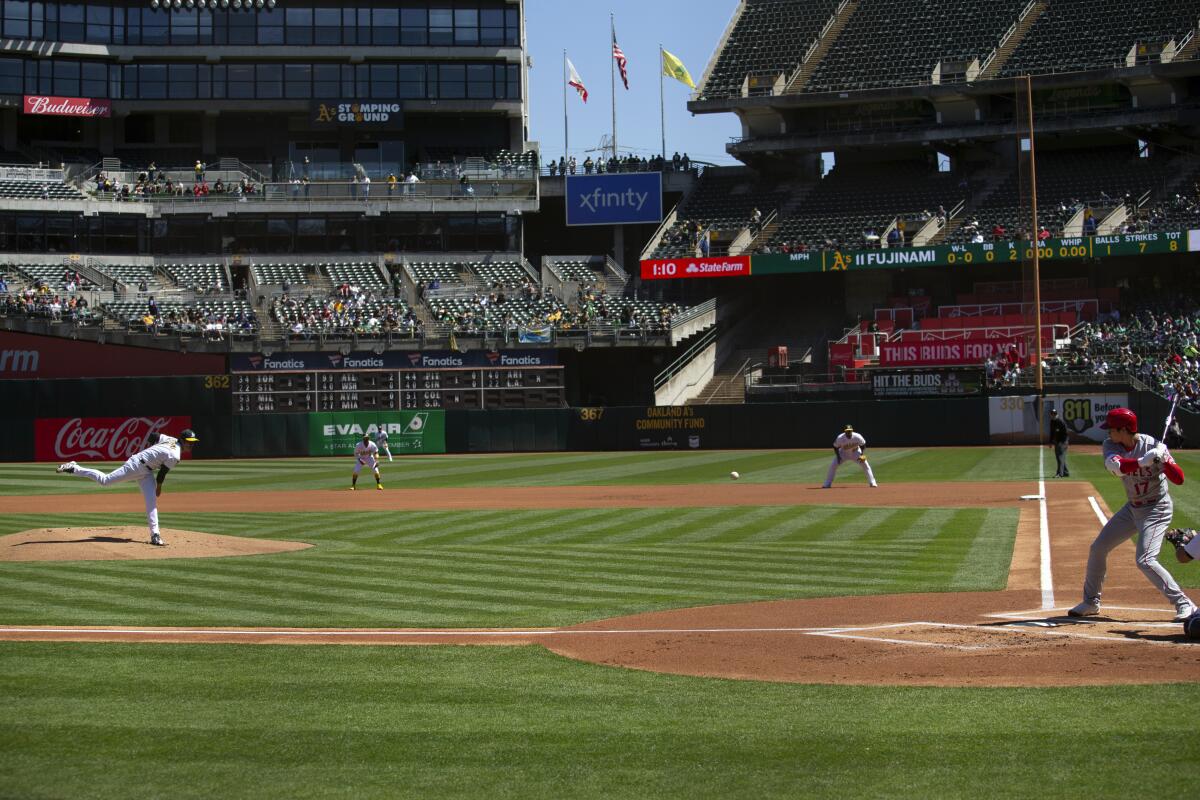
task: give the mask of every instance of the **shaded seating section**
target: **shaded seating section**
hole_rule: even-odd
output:
[[[876,236],[882,237],[887,226],[897,217],[914,215],[940,206],[951,207],[961,199],[960,176],[950,173],[931,172],[926,164],[904,162],[835,166],[790,214],[782,220],[770,243],[773,248],[860,248],[879,245],[878,240],[869,241],[864,238],[865,231],[874,230]],[[911,237],[916,231],[910,226],[905,235]]]
[[[104,264],[95,266],[101,273],[128,286],[137,286],[144,283],[148,286],[155,284],[155,271],[153,265],[131,264]]]
[[[512,261],[500,261],[502,262],[478,263],[473,263],[469,266],[487,287],[518,288],[530,283],[538,282],[528,273],[520,262]]]
[[[560,329],[578,326],[578,317],[555,298],[538,292],[494,292],[487,295],[480,295],[470,298],[431,298],[426,301],[435,320],[452,326],[453,330],[459,333],[514,330],[520,327],[542,327],[549,326]]]
[[[564,281],[571,281],[583,284],[590,284],[605,278],[604,274],[592,268],[590,261],[582,260],[561,259],[552,262],[553,269],[561,276]]]
[[[746,0],[740,16],[720,53],[708,79],[700,88],[702,98],[740,96],[746,74],[785,73],[790,76],[800,64],[805,52],[837,8],[839,0],[813,0],[809,3],[792,0]]]
[[[1037,160],[1039,211],[1039,223],[1047,228],[1051,236],[1057,236],[1065,225],[1085,204],[1097,209],[1098,222],[1103,213],[1121,205],[1127,195],[1135,200],[1148,191],[1159,191],[1173,174],[1169,160],[1162,157],[1140,158],[1132,145],[1119,148],[1102,148],[1071,152],[1039,151]],[[990,241],[996,225],[1004,227],[1004,240],[1016,239],[1029,230],[1029,198],[1022,195],[1022,176],[1014,170],[979,206],[965,213],[966,222],[946,238],[950,242],[968,242],[977,232],[970,220],[976,221],[979,235]]]
[[[335,291],[327,297],[297,299],[286,295],[275,299],[272,304],[271,315],[294,338],[306,338],[316,335],[337,335],[380,336],[388,333],[413,335],[419,328],[419,324],[403,299],[381,296],[370,290],[363,290],[356,293],[349,292],[342,294]]]
[[[219,263],[185,263],[181,264],[163,264],[163,271],[178,287],[200,292],[214,292],[223,293],[229,291],[229,285],[224,265]]]
[[[984,3],[940,3],[903,0],[858,0],[858,6],[833,46],[820,63],[806,87],[807,92],[826,92],[928,84],[936,64],[948,61],[969,62],[987,55],[1018,16],[1028,0],[994,0]]]
[[[73,268],[59,264],[20,264],[13,267],[5,266],[0,268],[5,270],[14,268],[34,284],[41,283],[54,290],[66,290],[68,286],[68,274],[70,280],[74,280],[77,273]],[[96,288],[95,284],[80,273],[76,287],[79,290]]]
[[[1125,66],[1127,53],[1135,43],[1164,44],[1172,38],[1179,40],[1196,25],[1200,10],[1194,0],[1139,0],[1135,4],[1123,0],[1051,0],[1001,71],[1001,77]],[[972,11],[985,4],[971,4]]]
[[[255,282],[259,285],[281,285],[285,283],[292,285],[305,285],[309,283],[308,268],[305,264],[285,263],[255,263],[251,267]]]
[[[629,298],[601,296],[593,305],[583,306],[583,318],[589,325],[604,324],[632,330],[652,332],[661,332],[669,329],[673,317],[687,309],[679,304],[648,300],[637,300]]]
[[[253,308],[244,300],[199,300],[188,303],[183,303],[166,300],[157,303],[159,314],[154,318],[152,327],[147,325],[148,304],[144,301],[114,301],[101,305],[105,315],[132,330],[151,330],[156,333],[175,333],[185,335],[220,335],[230,333],[253,334],[258,328],[259,324]]]
[[[83,194],[73,186],[60,183],[40,181],[14,180],[0,180],[0,198],[26,200],[80,200],[85,199]]]
[[[414,282],[427,284],[435,280],[442,284],[462,284],[463,280],[460,270],[460,265],[452,262],[420,261],[418,262],[409,262],[404,266],[411,276]]]
[[[714,229],[729,238],[749,224],[752,212],[756,207],[764,218],[773,210],[783,205],[788,195],[788,191],[770,182],[759,180],[748,174],[720,175],[706,171],[691,194],[687,198],[677,214],[677,221],[664,235],[652,258],[667,258],[691,255],[695,252],[694,238],[697,225],[702,229]]]
[[[345,284],[380,293],[390,291],[390,284],[383,276],[375,264],[366,262],[360,263],[349,262],[345,263],[327,263],[319,266],[326,273],[335,286]]]

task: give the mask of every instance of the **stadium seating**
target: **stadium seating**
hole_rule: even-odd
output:
[[[961,199],[960,177],[951,173],[930,172],[926,165],[910,163],[879,163],[867,165],[836,165],[789,215],[782,220],[769,245],[774,248],[801,244],[809,248],[839,246],[853,249],[868,246],[863,232],[872,227],[880,237],[893,219],[899,216],[919,215],[940,205],[951,207]],[[910,236],[916,231],[910,226],[905,233]]]
[[[381,335],[388,332],[403,333],[416,328],[416,321],[403,299],[380,296],[368,290],[345,297],[333,294],[325,298],[306,298],[302,300],[287,297],[277,298],[272,302],[271,315],[295,338],[306,338],[315,335]],[[410,317],[413,321],[412,329],[405,323]]]
[[[553,261],[552,267],[561,276],[563,280],[577,282],[584,285],[593,283],[604,278],[603,274],[593,269],[589,261],[583,260],[562,259]]]
[[[783,72],[790,75],[800,64],[804,54],[838,6],[838,0],[816,0],[800,3],[789,0],[746,0],[742,12],[701,91],[702,98],[739,96],[746,76],[750,73],[762,74]]]
[[[707,171],[679,209],[676,223],[666,232],[652,258],[668,258],[694,254],[692,235],[697,225],[727,233],[733,233],[747,226],[755,207],[764,215],[784,204],[788,195],[787,191],[769,182],[757,181],[751,176],[742,174],[728,175]]]
[[[292,285],[306,285],[309,281],[308,265],[292,263],[256,263],[251,267],[255,282],[259,285],[281,285],[285,282]]]
[[[473,272],[482,280],[485,285],[490,287],[517,288],[536,281],[525,269],[519,261],[504,262],[472,263],[470,266]]]
[[[461,284],[463,280],[459,264],[452,262],[419,261],[406,263],[405,267],[415,282],[423,282],[427,284],[431,281],[436,280],[443,284]]]
[[[81,200],[85,197],[75,187],[61,183],[21,180],[0,180],[0,198],[23,200]]]
[[[60,290],[65,288],[64,273],[70,271],[74,275],[74,270],[61,264],[22,264],[14,266],[16,270],[34,283],[43,282],[53,290]],[[78,288],[83,289],[95,288],[95,284],[80,274]]]
[[[1027,0],[995,0],[985,3],[956,4],[894,0],[858,0],[858,6],[832,48],[817,67],[806,88],[807,92],[828,92],[926,84],[939,61],[970,61],[984,56],[994,48],[1003,34],[1017,18]]]
[[[389,291],[389,284],[374,263],[327,263],[319,266],[326,273],[334,285],[346,284],[379,293]]]
[[[245,300],[202,300],[191,303],[182,303],[165,300],[157,303],[159,312],[155,320],[156,333],[203,334],[219,334],[225,332],[253,333],[259,326],[254,310]],[[115,301],[102,304],[102,309],[107,316],[131,330],[139,331],[147,328],[143,320],[148,312],[148,304],[144,301]]]
[[[129,264],[106,264],[95,266],[101,273],[128,286],[136,286],[144,282],[148,285],[155,283],[155,271],[153,265]]]
[[[1135,43],[1164,43],[1173,38],[1180,39],[1195,26],[1200,12],[1194,0],[1140,0],[1133,4],[1120,0],[1052,0],[1000,72],[1001,77],[1125,66],[1126,55]]]
[[[229,288],[224,265],[217,263],[185,263],[181,264],[165,264],[163,269],[167,276],[179,287],[199,292],[227,292]]]
[[[1040,221],[1052,235],[1059,235],[1063,225],[1079,210],[1081,204],[1110,209],[1119,205],[1127,193],[1136,199],[1146,192],[1161,188],[1170,175],[1171,165],[1165,158],[1138,158],[1131,147],[1068,152],[1042,151],[1038,154],[1037,168]],[[1006,231],[1005,239],[1016,238],[1020,231],[1029,229],[1028,198],[1022,196],[1022,176],[1015,171],[977,207],[967,211],[964,217],[977,219],[982,236],[987,238],[995,225],[1001,225]],[[952,242],[968,242],[973,234],[970,226],[961,226],[946,239]]]

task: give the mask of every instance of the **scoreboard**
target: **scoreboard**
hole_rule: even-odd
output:
[[[504,409],[562,407],[566,404],[564,368],[551,362],[555,359],[533,355],[506,356],[489,352],[481,356],[388,354],[361,357],[314,354],[290,355],[286,358],[240,357],[233,363],[232,386],[234,413],[294,413],[330,411],[452,409]],[[372,368],[359,370],[352,367],[369,362]]]

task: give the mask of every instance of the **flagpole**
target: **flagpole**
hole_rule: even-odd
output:
[[[612,139],[613,157],[617,158],[618,145],[617,140],[617,124],[615,96],[616,98],[615,85],[616,62],[612,49],[612,44],[615,43],[615,21],[613,13],[610,11],[610,31],[611,37],[609,58],[610,62],[610,77],[612,93]]]
[[[567,69],[567,56],[565,48],[563,54],[563,102],[564,124],[564,164],[569,155],[569,133],[567,103],[567,87],[569,79]]]
[[[661,157],[665,163],[665,107],[663,81],[664,65],[663,47],[660,42],[659,50],[660,52],[659,64],[660,92],[660,128],[662,139],[662,144]]]

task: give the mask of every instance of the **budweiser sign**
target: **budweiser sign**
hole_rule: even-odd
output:
[[[111,117],[111,101],[106,99],[77,98],[53,96],[24,95],[24,113],[32,115],[51,115],[85,117]]]
[[[172,435],[191,425],[191,417],[166,417],[103,418],[72,418],[38,419],[35,423],[35,458],[39,461],[124,461],[157,440],[157,435],[161,433]]]

